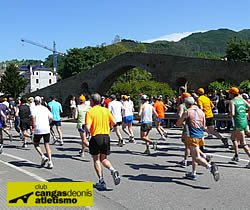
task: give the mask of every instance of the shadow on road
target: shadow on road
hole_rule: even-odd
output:
[[[140,181],[157,182],[172,182],[177,184],[182,185],[196,189],[207,190],[211,188],[207,187],[206,187],[194,185],[180,181],[178,180],[186,180],[185,178],[175,177],[166,177],[156,176],[152,176],[145,174],[141,174],[137,176],[127,175],[122,176],[125,177],[129,179],[130,180]]]

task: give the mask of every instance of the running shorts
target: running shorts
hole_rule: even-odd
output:
[[[163,122],[164,122],[164,119],[158,118],[156,118],[156,121]]]
[[[186,142],[188,146],[198,147],[203,146],[204,146],[204,138],[197,138],[187,137]]]
[[[41,138],[43,137],[44,141],[44,144],[48,144],[50,140],[50,133],[46,134],[34,134],[33,142],[34,141],[36,143],[40,143]]]
[[[26,118],[28,119],[20,119],[20,127],[22,131],[30,129],[30,119]]]
[[[141,125],[141,131],[144,132],[150,131],[152,128],[152,123],[144,123],[142,124]]]
[[[50,124],[50,126],[55,126],[53,125],[57,126],[61,126],[61,121],[52,121]]]
[[[126,124],[132,123],[131,124],[133,123],[133,115],[130,116],[127,116],[122,118],[122,122],[124,122]]]
[[[209,118],[206,118],[206,126],[214,126],[215,124],[214,125],[214,121],[213,117]]]
[[[89,143],[89,151],[91,155],[95,155],[102,154],[109,155],[110,153],[110,136],[106,134],[105,135],[99,134],[100,135],[92,136]]]
[[[81,132],[86,132],[85,127],[85,125],[82,125],[82,128],[78,128],[78,131]]]

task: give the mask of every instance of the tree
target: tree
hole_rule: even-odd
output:
[[[227,81],[221,81],[223,82],[215,81],[211,83],[208,85],[208,91],[211,93],[215,90],[219,91],[220,89],[224,91],[225,93],[225,91],[230,89],[231,87],[236,86],[231,83]]]
[[[241,89],[245,90],[246,93],[250,94],[250,81],[248,80],[246,80],[242,82],[241,81],[240,88]]]
[[[235,40],[231,40],[228,44],[228,46],[226,50],[226,56],[228,61],[237,61],[250,62],[250,42],[244,41],[242,40],[238,42]]]
[[[116,35],[113,41],[112,40],[112,44],[115,44],[121,42],[121,39],[119,35]]]
[[[7,95],[15,98],[22,92],[23,92],[28,83],[28,80],[23,77],[18,71],[18,67],[14,64],[10,64],[6,69],[6,70],[2,76],[1,77],[0,87],[2,92]]]

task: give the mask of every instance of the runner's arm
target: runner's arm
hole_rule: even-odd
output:
[[[74,119],[77,120],[78,118],[78,110],[77,106],[74,110]]]
[[[143,104],[140,108],[138,115],[140,117],[144,109],[144,105]]]
[[[233,100],[230,100],[229,105],[229,115],[227,116],[232,117],[235,115],[235,108]]]
[[[176,123],[177,127],[182,127],[183,122],[187,119],[188,115],[188,113],[186,110],[182,115],[180,119],[179,120],[178,119]]]
[[[152,107],[152,110],[155,117],[156,115],[156,119],[158,117],[158,113],[156,111],[154,107]]]
[[[1,115],[4,119],[4,125],[6,125],[7,127],[6,117],[2,110],[1,111]]]

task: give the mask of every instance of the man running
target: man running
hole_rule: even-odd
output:
[[[32,108],[32,127],[34,135],[33,141],[35,149],[40,155],[42,160],[41,161],[41,167],[44,167],[47,162],[48,162],[47,168],[52,169],[53,167],[51,151],[49,143],[50,139],[50,127],[49,125],[53,118],[53,116],[51,112],[45,107],[41,105],[42,99],[38,96],[36,96],[34,100],[36,106]],[[48,157],[45,156],[41,149],[39,145],[41,138],[43,138],[44,142],[45,149]]]
[[[246,143],[245,136],[245,132],[247,129],[247,123],[246,110],[250,111],[250,105],[243,99],[239,96],[239,89],[235,87],[233,87],[229,90],[228,90],[230,98],[232,99],[229,103],[229,111],[230,109],[229,117],[233,117],[234,121],[234,126],[233,131],[231,137],[232,142],[233,142],[235,153],[234,158],[233,156],[232,161],[236,161],[237,162],[239,161],[238,152],[238,141],[239,141],[245,152],[249,157],[250,158],[250,150],[247,144]],[[250,159],[248,163],[246,167],[250,169]]]
[[[153,121],[152,117],[153,113],[157,118],[158,115],[154,108],[154,107],[149,104],[149,97],[148,99],[147,95],[142,95],[141,98],[142,104],[140,108],[138,116],[141,117],[141,130],[140,135],[141,133],[141,139],[146,142],[146,149],[144,153],[146,154],[150,154],[149,145],[152,141],[148,136],[149,133],[152,128],[152,121]],[[156,139],[153,143],[153,147],[155,151],[157,148],[157,141]]]
[[[8,118],[8,113],[9,109],[8,106],[9,108],[9,103],[7,102],[7,98],[0,98],[0,111],[1,109],[6,117],[6,123]],[[3,131],[9,136],[10,141],[12,141],[12,134],[10,134],[7,128],[7,123],[3,125],[2,130]],[[2,121],[4,120],[3,118]]]
[[[87,111],[85,121],[85,125],[86,129],[91,131],[91,138],[89,144],[89,151],[92,156],[94,163],[94,167],[99,178],[99,182],[95,186],[99,189],[106,189],[106,183],[105,185],[101,164],[105,167],[110,170],[112,176],[116,186],[120,183],[120,177],[118,171],[114,169],[107,157],[110,153],[110,135],[109,137],[110,129],[110,123],[112,127],[116,123],[113,116],[111,114],[108,109],[100,106],[101,100],[101,96],[97,93],[91,95],[91,104],[93,108]]]
[[[87,139],[87,132],[89,132],[85,130],[85,119],[86,113],[91,107],[85,104],[85,96],[81,96],[80,95],[79,100],[80,105],[77,105],[77,106],[74,111],[74,119],[78,120],[77,121],[77,128],[80,134],[80,135],[82,142],[82,148],[79,153],[82,158],[84,158],[84,156],[85,148],[89,146],[89,143]]]
[[[122,123],[122,107],[123,109],[121,102],[117,101],[115,95],[111,95],[110,98],[111,98],[111,102],[108,104],[108,108],[111,113],[113,116],[116,122],[116,126],[115,124],[114,127],[116,134],[118,138],[118,144],[121,148],[124,144],[125,146],[125,141],[122,137],[120,131],[120,126]]]
[[[181,126],[184,121],[186,120],[185,127],[186,125],[187,133],[187,137],[186,141],[187,145],[190,150],[192,157],[192,172],[187,173],[185,177],[189,179],[196,180],[196,174],[198,163],[206,168],[213,174],[215,182],[219,180],[219,174],[217,165],[213,162],[211,166],[204,157],[203,159],[200,154],[201,152],[199,147],[204,145],[204,135],[205,119],[205,115],[198,107],[194,105],[195,101],[193,97],[188,97],[186,98],[185,99],[185,104],[187,108],[187,109],[181,117],[177,122],[177,126]]]
[[[161,123],[163,123],[165,118],[165,114],[164,114],[167,110],[167,108],[163,103],[161,100],[162,97],[158,97],[155,102],[153,106],[156,111],[158,116],[157,117],[155,121],[156,128],[159,133],[162,136],[158,139],[161,140],[166,140],[167,134],[161,125]]]
[[[219,133],[214,130],[214,122],[212,110],[214,106],[210,99],[206,96],[204,94],[205,92],[203,88],[199,88],[198,91],[199,97],[197,100],[197,104],[200,109],[204,112],[206,120],[206,128],[207,126],[206,132],[215,136],[220,139],[221,139],[222,143],[223,143],[225,148],[228,148],[228,140],[227,138],[223,138]]]
[[[50,102],[48,104],[49,109],[51,112],[53,116],[53,120],[50,125],[50,128],[51,134],[53,137],[53,144],[55,144],[58,140],[53,130],[53,126],[55,125],[60,139],[60,143],[61,147],[63,144],[62,135],[61,126],[61,122],[60,115],[63,111],[62,110],[61,104],[59,102],[55,101],[55,96],[50,96]]]
[[[31,115],[31,111],[30,106],[27,105],[27,103],[26,99],[22,98],[21,99],[21,105],[17,108],[16,112],[16,116],[19,116],[20,118],[20,129],[21,129],[24,142],[22,146],[23,148],[27,148],[27,138],[32,138],[32,135],[29,135],[27,131],[31,126],[31,118],[30,120]]]
[[[129,103],[128,98],[126,95],[123,95],[122,98],[123,102],[122,119],[122,129],[129,137],[129,142],[131,143],[135,143],[135,141],[132,127],[133,121],[133,114],[134,108],[133,108],[131,103]],[[128,132],[126,129],[127,125],[128,127]]]

